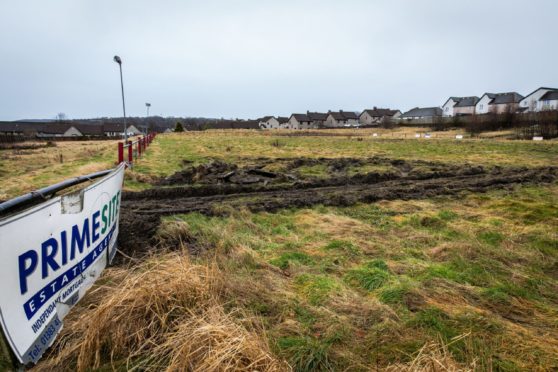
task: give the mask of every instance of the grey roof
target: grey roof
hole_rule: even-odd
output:
[[[376,107],[373,109],[366,109],[362,112],[364,113],[365,112],[369,114],[370,116],[375,117],[394,116],[400,110],[395,110],[380,108],[376,108]]]
[[[0,122],[0,132],[17,133],[35,133],[41,130],[46,124],[37,122]]]
[[[340,121],[350,120],[351,119],[358,120],[358,116],[355,112],[347,111],[340,110],[339,112],[334,112],[330,111],[329,110],[328,115],[332,115],[335,120]]]
[[[452,96],[447,99],[447,101],[441,106],[445,106],[447,102],[450,102],[448,101],[452,100],[456,103],[461,99],[464,97],[460,97]]]
[[[558,90],[554,91],[550,91],[544,94],[540,99],[541,100],[558,100]]]
[[[508,92],[506,93],[485,93],[491,100],[489,103],[489,105],[497,104],[501,104],[518,103],[524,98],[523,96],[515,92]]]
[[[38,131],[45,134],[64,134],[67,130],[71,128],[72,126],[77,128],[76,126],[71,124],[72,123],[49,123],[45,125],[44,125],[42,129]]]
[[[302,122],[309,122],[312,120],[305,114],[292,114],[291,117],[294,117],[297,121]]]
[[[104,132],[107,133],[107,132],[122,133],[124,132],[123,125],[123,123],[104,123],[102,127]]]
[[[282,124],[288,122],[289,118],[287,117],[277,117],[277,119],[281,125]]]
[[[307,117],[312,121],[325,121],[327,117],[327,113],[311,112],[308,111],[307,113]]]
[[[548,90],[554,91],[558,91],[558,88],[542,87],[540,87],[536,89],[535,90],[524,97],[525,98],[530,96],[536,92],[543,89]]]
[[[475,96],[470,96],[472,97],[461,97],[457,100],[457,104],[453,107],[468,107],[475,106],[476,104],[479,100],[479,98]]]
[[[442,109],[438,107],[433,107],[419,108],[417,107],[406,112],[400,117],[404,118],[421,117],[426,117],[441,116],[442,114]]]
[[[76,125],[72,125],[84,135],[87,136],[100,136],[104,135],[104,132],[103,125],[92,125],[74,124]]]

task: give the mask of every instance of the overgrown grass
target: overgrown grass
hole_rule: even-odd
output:
[[[558,219],[549,218],[544,225],[524,225],[515,213],[534,213],[533,208],[552,208],[558,195],[558,184],[542,187],[521,187],[512,192],[496,191],[479,196],[472,194],[458,199],[438,198],[429,200],[381,202],[373,208],[368,205],[340,208],[315,207],[311,209],[282,211],[274,214],[233,211],[231,217],[206,217],[195,213],[165,219],[160,235],[162,242],[170,242],[170,236],[185,235],[210,248],[195,264],[210,265],[220,279],[217,289],[211,290],[221,307],[218,318],[206,318],[206,326],[224,319],[239,332],[255,332],[260,350],[264,350],[266,362],[279,367],[284,358],[294,370],[364,370],[372,365],[389,370],[409,370],[421,363],[443,361],[444,365],[487,370],[551,370],[557,367],[558,336],[554,331],[558,312],[556,230]],[[183,359],[180,349],[190,350],[190,332],[197,333],[191,324],[183,333],[173,333],[171,340],[150,351],[149,356],[157,355],[162,366]],[[192,285],[176,283],[157,268],[142,266],[146,275],[164,275],[157,281],[158,291],[180,300]],[[114,342],[119,329],[136,329],[129,322],[144,319],[128,309],[126,319],[108,312],[123,324],[104,334],[102,326],[95,332],[102,345]],[[78,324],[70,322],[67,329],[86,333],[87,325],[108,320],[81,318],[89,313],[85,305]],[[72,354],[62,361],[92,367],[97,365],[94,360]],[[510,214],[508,202],[532,200]],[[138,276],[134,292],[139,306],[143,285]],[[203,307],[206,300],[196,300],[187,304],[189,310]],[[245,319],[256,319],[263,328],[245,325]],[[140,358],[142,367],[152,367],[153,358]],[[181,319],[182,310],[173,310],[167,318]],[[452,230],[458,233],[449,240],[443,232]],[[372,223],[371,216],[380,216],[384,223]],[[123,357],[128,351],[119,348],[114,352]],[[130,340],[117,340],[130,346]],[[163,307],[160,316],[171,307]],[[119,290],[113,296],[124,296]]]
[[[240,369],[278,370],[292,368],[298,371],[321,370],[415,370],[441,363],[449,369],[508,370],[558,370],[558,294],[558,184],[516,189],[424,200],[384,201],[368,205],[283,210],[276,213],[230,210],[227,217],[209,217],[196,213],[164,218],[158,236],[161,247],[182,248],[172,253],[158,254],[130,269],[109,268],[103,280],[70,315],[50,357],[37,368],[50,371],[59,367],[86,370],[98,368],[183,369],[221,370],[226,364]],[[146,177],[166,176],[180,168],[184,158],[199,163],[212,157],[241,162],[263,155],[273,157],[391,156],[401,158],[507,165],[550,165],[556,160],[558,151],[552,143],[465,141],[424,141],[336,137],[279,137],[263,133],[218,131],[209,133],[186,133],[159,137],[142,163],[128,177],[128,187],[144,188]],[[201,256],[187,257],[188,244],[203,246]],[[281,146],[272,146],[277,138]]]
[[[181,169],[183,160],[189,160],[195,164],[206,162],[211,159],[218,159],[242,164],[248,160],[264,156],[273,158],[320,157],[370,157],[376,155],[404,159],[437,161],[462,164],[466,163],[507,166],[515,165],[534,166],[550,165],[558,161],[558,147],[554,142],[535,143],[528,141],[482,140],[455,141],[453,131],[442,138],[428,141],[416,140],[412,134],[422,129],[402,128],[393,132],[393,136],[389,135],[373,138],[371,134],[382,130],[367,130],[356,133],[349,131],[339,131],[347,134],[339,136],[278,136],[276,131],[219,131],[174,133],[158,136],[143,159],[133,171],[152,177],[167,176]],[[328,171],[323,165],[302,167],[298,170],[306,176],[324,177]],[[390,167],[371,168],[353,167],[349,170],[349,176],[358,173],[391,171]],[[282,146],[274,146],[277,140]],[[364,138],[361,142],[356,138]]]

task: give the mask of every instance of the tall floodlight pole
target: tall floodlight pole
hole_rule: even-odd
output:
[[[151,106],[151,103],[145,103],[147,110],[147,115],[145,116],[149,117],[149,110]]]
[[[126,122],[126,113],[125,108],[124,89],[123,83],[122,68],[122,61],[120,57],[116,55],[113,59],[119,65],[120,73],[121,86],[122,100],[124,120],[123,126],[124,124],[124,136],[125,142],[127,145],[128,141],[128,138]]]

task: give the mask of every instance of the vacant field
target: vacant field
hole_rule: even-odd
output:
[[[506,371],[558,369],[558,143],[482,139],[455,141],[450,138],[412,139],[416,129],[392,131],[332,131],[327,135],[282,135],[244,131],[217,131],[159,136],[126,179],[127,192],[123,197],[119,244],[124,254],[68,317],[62,334],[37,370],[137,369],[142,370],[377,370],[483,370]],[[94,165],[78,159],[66,172],[111,165],[113,151],[108,147]],[[0,163],[11,179],[1,185],[17,185],[19,176],[37,186],[37,179],[15,171],[18,162],[10,160]]]
[[[116,156],[117,141],[69,141],[67,142],[52,142],[48,143],[42,142],[28,142],[16,144],[13,149],[0,149],[0,201],[13,197],[74,177],[113,167],[117,160]]]

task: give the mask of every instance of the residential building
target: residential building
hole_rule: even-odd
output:
[[[141,135],[143,133],[134,125],[128,125],[127,129],[128,135],[129,136]]]
[[[475,106],[479,99],[479,98],[475,96],[469,97],[451,97],[446,101],[442,107],[442,116],[447,117],[470,115],[473,115],[475,112]]]
[[[342,127],[359,126],[359,117],[355,112],[345,111],[340,110],[339,112],[328,111],[324,125],[326,127]]]
[[[416,107],[404,113],[400,117],[400,119],[409,120],[431,120],[438,117],[442,117],[442,109],[439,107],[428,107],[422,108]]]
[[[289,119],[288,117],[284,117],[280,116],[276,118],[279,123],[279,128],[282,129],[286,128],[287,125],[289,121]]]
[[[307,114],[292,114],[289,119],[286,125],[286,129],[310,129],[312,126],[312,121],[308,116]]]
[[[541,107],[540,111],[557,110],[558,110],[558,91],[550,91],[546,93],[546,94],[542,96],[540,100],[541,104],[540,107]]]
[[[475,114],[475,107],[479,100],[479,98],[475,96],[469,97],[463,97],[454,105],[453,110],[453,116],[467,116]]]
[[[401,115],[401,111],[374,107],[373,109],[367,109],[362,112],[359,116],[359,123],[362,125],[378,125],[390,120],[399,118]]]
[[[77,127],[68,123],[47,123],[49,124],[42,125],[40,129],[38,129],[37,133],[37,137],[79,137],[83,136],[82,132],[76,128]]]
[[[311,126],[314,128],[318,128],[323,127],[325,122],[327,118],[327,114],[325,113],[313,112],[307,111],[307,115],[311,122]]]
[[[475,107],[475,114],[485,114],[492,113],[497,114],[509,112],[515,112],[518,110],[520,101],[523,99],[523,96],[515,92],[511,92],[507,93],[486,93],[480,98]]]
[[[123,127],[123,123],[104,123],[102,126],[105,136],[110,137],[122,137],[124,133]]]
[[[464,97],[450,97],[444,104],[442,107],[443,115],[445,117],[450,117],[454,116],[454,106]]]
[[[546,96],[549,93],[558,92],[558,88],[541,87],[526,96],[520,101],[519,105],[519,109],[524,112],[536,112],[541,111],[547,109],[551,109],[552,105],[552,100],[547,98],[552,97],[553,94]],[[558,109],[558,108],[555,104],[553,109]],[[544,100],[549,101],[545,105]],[[544,95],[545,99],[543,100]]]
[[[259,127],[262,129],[278,129],[280,124],[278,120],[278,119],[273,116],[266,116],[259,119]]]

